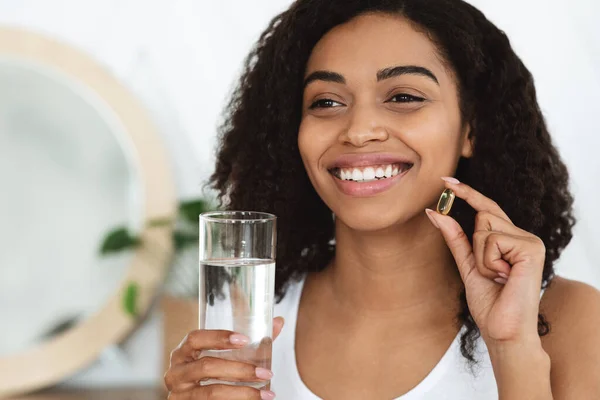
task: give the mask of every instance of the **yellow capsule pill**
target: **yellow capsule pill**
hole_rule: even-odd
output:
[[[450,212],[452,206],[455,198],[455,193],[450,189],[445,189],[441,195],[437,205],[437,212],[441,214],[446,215]]]

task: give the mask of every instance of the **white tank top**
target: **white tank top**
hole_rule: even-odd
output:
[[[461,330],[438,363],[423,380],[408,392],[394,400],[420,400],[424,399],[447,400],[493,400],[498,399],[497,387],[488,352],[484,341],[480,337],[477,341],[474,354],[478,362],[473,375],[460,351],[460,339]],[[280,335],[274,343],[273,350],[272,368],[274,375],[271,384],[271,388],[276,394],[278,399],[289,400],[320,400],[318,396],[311,392],[301,379],[297,368],[295,352],[295,334],[298,309],[304,281],[289,285],[285,296],[281,302],[275,305],[275,316],[283,316],[285,320],[285,325]]]

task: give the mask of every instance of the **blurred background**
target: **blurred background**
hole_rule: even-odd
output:
[[[0,358],[16,355],[67,330],[99,310],[121,286],[133,253],[119,250],[101,257],[98,250],[108,231],[115,233],[114,250],[134,248],[138,233],[143,232],[144,197],[153,178],[139,168],[136,145],[106,101],[84,86],[87,70],[74,77],[58,69],[2,53],[0,49],[0,281]],[[190,310],[180,329],[193,328],[194,278],[198,250],[194,248],[193,214],[212,205],[201,188],[212,171],[217,125],[247,52],[274,15],[289,7],[290,0],[223,0],[216,2],[189,0],[0,0],[0,28],[25,30],[86,55],[140,105],[166,155],[170,179],[164,191],[174,190],[179,209],[176,230],[176,256],[168,262],[175,272],[165,277],[164,291],[174,302],[149,301],[149,315],[141,321],[135,311],[136,286],[126,286],[120,295],[136,329],[92,357],[94,361],[62,381],[61,386],[103,388],[125,386],[153,386],[162,380],[166,352],[180,332],[165,332],[165,325],[176,325],[182,321],[164,322],[165,309]],[[568,3],[556,0],[470,0],[507,33],[516,50],[535,77],[539,100],[556,144],[570,169],[578,221],[574,238],[559,262],[558,273],[600,287],[600,246],[600,210],[598,206],[600,168],[598,119],[600,108],[600,29],[595,18],[600,9],[596,0],[574,0]],[[113,231],[122,225],[130,235]],[[143,141],[143,128],[136,138]]]

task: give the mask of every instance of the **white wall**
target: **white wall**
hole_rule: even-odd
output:
[[[223,0],[219,1],[177,0],[0,0],[0,23],[22,26],[46,33],[84,49],[103,63],[145,103],[159,127],[174,160],[180,197],[188,197],[200,194],[200,188],[212,169],[215,127],[218,117],[248,49],[273,16],[290,4],[291,0]],[[562,257],[558,270],[561,274],[600,286],[599,246],[600,228],[600,208],[595,206],[599,195],[600,158],[596,155],[600,140],[597,118],[600,113],[600,79],[595,71],[600,70],[600,29],[595,19],[600,12],[600,4],[595,0],[573,0],[568,3],[556,0],[471,0],[509,35],[516,49],[536,78],[539,98],[555,140],[571,171],[579,222],[574,240]],[[160,378],[158,319],[156,315],[125,346],[125,354],[106,352],[101,362],[70,382],[76,384],[150,383]]]

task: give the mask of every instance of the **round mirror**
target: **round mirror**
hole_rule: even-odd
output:
[[[98,257],[98,246],[106,232],[125,221],[134,226],[140,224],[140,184],[136,177],[130,144],[124,138],[122,127],[81,88],[73,84],[73,80],[43,65],[0,57],[0,145],[4,152],[0,160],[0,181],[3,185],[0,212],[0,239],[3,249],[0,256],[0,320],[11,328],[1,331],[0,356],[17,353],[43,341],[96,311],[117,288],[124,275],[130,256],[103,258]]]
[[[171,226],[148,227],[147,221],[173,216],[175,209],[174,190],[165,153],[150,121],[134,98],[104,69],[78,50],[31,32],[0,27],[0,181],[2,185],[0,200],[0,244],[0,320],[3,326],[0,337],[0,396],[33,390],[56,382],[90,363],[105,346],[120,341],[138,322],[123,310],[121,299],[129,283],[134,282],[139,286],[138,309],[141,314],[147,309],[164,274],[171,249]],[[102,258],[98,252],[103,239],[110,230],[123,224],[143,239],[134,252]]]

